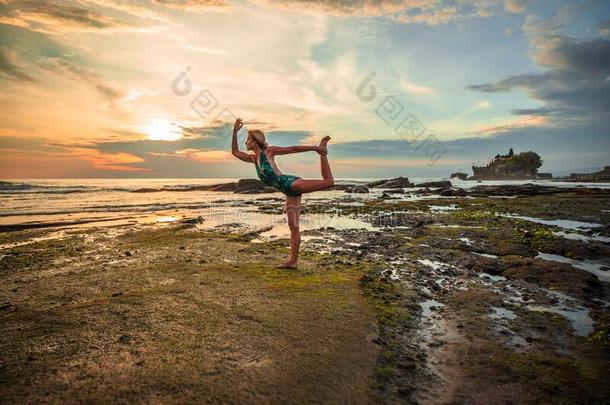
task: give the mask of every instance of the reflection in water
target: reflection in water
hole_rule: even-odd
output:
[[[589,315],[589,309],[582,307],[573,308],[575,307],[556,306],[528,305],[527,308],[533,311],[539,311],[556,313],[561,315],[569,320],[577,336],[588,336],[594,331],[593,322]]]
[[[598,241],[606,243],[610,243],[610,237],[603,236],[598,234],[596,235],[583,235],[579,233],[559,231],[553,233],[554,235],[566,238],[566,239],[587,242]]]
[[[157,218],[156,222],[161,223],[167,223],[174,222],[178,220],[178,217],[172,216],[162,216]]]
[[[544,253],[539,252],[539,254],[535,257],[540,259],[570,264],[572,266],[579,269],[584,270],[597,276],[602,281],[610,282],[610,272],[602,269],[605,268],[610,267],[610,263],[606,258],[606,261],[601,260],[597,261],[591,260],[587,260],[579,261],[565,257],[560,255]]]
[[[601,224],[578,221],[561,219],[555,220],[546,220],[538,218],[526,216],[522,216],[513,214],[495,214],[502,217],[520,219],[528,221],[545,225],[555,226],[566,229],[579,230],[584,230],[603,226]]]
[[[504,319],[513,320],[517,317],[515,313],[511,310],[506,308],[500,307],[491,307],[492,311],[491,313],[487,315],[489,318],[496,319]]]
[[[444,306],[444,304],[432,299],[428,300],[426,300],[419,303],[422,309],[422,316],[425,318],[430,318],[432,314],[432,308],[439,308]]]

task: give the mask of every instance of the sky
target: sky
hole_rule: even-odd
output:
[[[446,177],[455,170],[470,173],[472,164],[484,164],[499,152],[535,150],[544,159],[540,171],[561,174],[575,170],[591,170],[610,164],[610,1],[505,0],[341,0],[337,1],[315,0],[150,0],[134,1],[92,0],[70,1],[0,0],[0,179],[69,178],[255,178],[254,166],[235,159],[230,153],[232,120],[242,116],[246,127],[238,134],[242,150],[246,129],[263,129],[271,145],[316,144],[323,135],[330,135],[329,157],[335,178]],[[308,177],[319,177],[319,160],[315,152],[277,156],[282,172]]]

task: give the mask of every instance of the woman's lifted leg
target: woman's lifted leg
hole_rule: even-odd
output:
[[[330,136],[325,136],[321,141],[319,145],[322,151],[320,154],[321,174],[322,178],[321,180],[313,179],[298,179],[292,183],[291,190],[300,193],[307,193],[317,191],[326,190],[334,185],[334,180],[327,156],[327,143],[331,140]]]

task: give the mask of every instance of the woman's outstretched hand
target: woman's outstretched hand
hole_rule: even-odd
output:
[[[233,131],[236,132],[240,130],[243,126],[243,120],[241,118],[237,118],[234,124]]]

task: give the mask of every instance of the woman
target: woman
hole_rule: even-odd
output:
[[[254,153],[240,152],[237,140],[237,133],[243,126],[242,118],[238,118],[234,124],[232,140],[232,154],[240,160],[255,164],[258,176],[262,182],[277,189],[286,195],[285,210],[291,235],[290,240],[290,247],[291,251],[290,258],[285,262],[275,267],[280,268],[297,268],[298,254],[301,240],[300,236],[299,221],[302,194],[328,189],[335,184],[327,158],[327,143],[331,140],[329,136],[324,137],[318,146],[295,146],[285,147],[269,146],[265,140],[265,134],[259,130],[249,130],[245,144],[247,149]],[[274,162],[274,156],[307,151],[316,151],[320,154],[322,180],[304,179],[296,176],[282,174]]]

